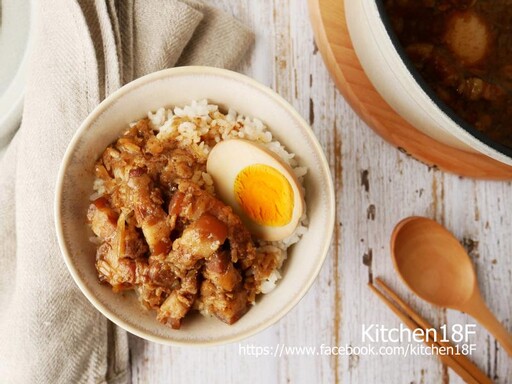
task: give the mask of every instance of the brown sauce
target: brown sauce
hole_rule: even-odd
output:
[[[426,82],[443,102],[449,106],[457,115],[496,142],[512,148],[512,0],[383,0],[384,6],[398,39],[416,68]]]

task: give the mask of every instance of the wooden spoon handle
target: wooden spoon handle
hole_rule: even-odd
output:
[[[473,317],[497,339],[503,348],[508,354],[510,356],[512,356],[512,336],[502,324],[497,319],[487,306],[480,295],[481,294],[476,293],[470,303],[466,308],[465,311]]]

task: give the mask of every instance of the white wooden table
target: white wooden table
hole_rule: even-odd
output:
[[[399,327],[400,321],[368,290],[367,283],[372,277],[381,276],[419,312],[436,326],[475,323],[470,317],[458,312],[435,308],[411,294],[395,275],[389,253],[389,238],[394,225],[405,216],[421,215],[433,218],[447,226],[468,247],[476,268],[482,293],[490,308],[508,329],[512,331],[512,188],[511,182],[488,182],[465,179],[428,168],[396,150],[371,131],[349,107],[332,82],[315,45],[306,0],[209,0],[246,24],[256,33],[256,46],[239,70],[275,90],[288,100],[311,125],[324,149],[330,165],[336,189],[337,221],[331,249],[322,270],[311,290],[293,310],[274,326],[244,341],[226,346],[203,348],[162,346],[131,336],[130,345],[133,383],[436,383],[461,383],[459,377],[431,356],[316,356],[289,353],[279,357],[243,354],[244,347],[287,346],[362,346],[361,324],[381,324],[387,327]],[[477,334],[469,340],[478,348],[470,358],[497,383],[512,383],[512,361],[486,331],[477,326]],[[392,344],[374,343],[375,346]]]

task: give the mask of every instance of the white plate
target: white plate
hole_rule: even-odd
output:
[[[31,19],[31,7],[30,0],[0,0],[0,149],[5,146],[12,136],[19,124],[22,112],[24,88],[25,87],[27,54],[29,42]]]

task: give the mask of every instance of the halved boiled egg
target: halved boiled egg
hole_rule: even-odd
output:
[[[210,152],[207,162],[207,171],[213,179],[216,192],[219,198],[232,207],[242,220],[252,234],[264,240],[274,241],[281,240],[291,235],[297,226],[304,210],[303,194],[298,180],[291,167],[282,160],[278,155],[257,143],[240,139],[231,139],[216,144]]]

